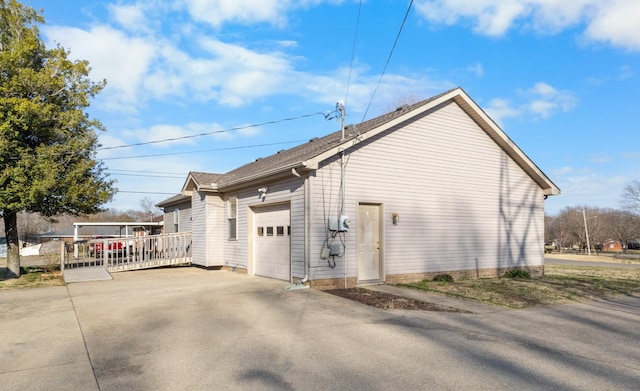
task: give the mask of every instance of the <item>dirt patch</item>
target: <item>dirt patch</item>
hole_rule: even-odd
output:
[[[398,296],[382,292],[374,291],[363,288],[351,288],[347,289],[343,289],[327,290],[326,292],[337,296],[345,298],[378,308],[387,309],[412,310],[450,312],[465,312],[465,311],[432,303],[417,300]]]

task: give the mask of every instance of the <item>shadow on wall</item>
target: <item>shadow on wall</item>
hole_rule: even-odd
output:
[[[543,208],[538,207],[540,200],[536,200],[537,197],[543,197],[540,190],[533,181],[524,181],[511,179],[509,165],[511,159],[503,152],[501,158],[498,206],[499,210],[498,225],[500,234],[498,246],[499,261],[498,268],[527,266],[527,253],[531,253],[532,249],[526,247],[530,240],[530,235],[534,235],[538,232],[543,232],[544,216]],[[539,243],[540,251],[542,251],[544,238],[540,236]],[[519,200],[514,200],[514,194],[522,193]],[[521,232],[522,227],[526,227]]]

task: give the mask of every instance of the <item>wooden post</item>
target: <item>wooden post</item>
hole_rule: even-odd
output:
[[[64,274],[65,260],[65,244],[64,240],[61,241],[60,260],[60,269],[62,274]]]

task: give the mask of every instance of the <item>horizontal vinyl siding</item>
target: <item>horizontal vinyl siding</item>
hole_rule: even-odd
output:
[[[178,229],[180,232],[191,231],[191,202],[186,202],[186,203],[164,208],[164,233],[176,233],[175,226],[174,216],[174,212],[177,208],[179,210],[179,214]]]
[[[225,229],[226,224],[225,215],[225,205],[220,196],[214,195],[208,195],[206,199],[206,206],[207,210],[206,217],[207,222],[206,237],[206,266],[219,266],[224,265],[224,255]]]
[[[249,235],[253,234],[254,227],[248,227],[248,215],[252,208],[281,203],[290,203],[291,213],[291,241],[292,277],[297,278],[304,276],[304,198],[303,179],[299,178],[282,181],[275,183],[265,183],[259,186],[255,186],[250,189],[233,194],[227,196],[233,196],[237,195],[238,203],[237,240],[227,240],[228,235],[225,216],[224,240],[225,244],[225,263],[232,266],[248,268],[248,245]],[[268,191],[264,200],[260,199],[257,187],[268,187]]]
[[[192,231],[192,210],[190,206],[189,208],[181,209],[179,213],[179,232],[187,232]]]
[[[377,139],[363,141],[355,152],[347,151],[345,212],[352,220],[351,228],[346,236],[347,274],[355,277],[356,255],[355,249],[357,206],[360,201],[383,204],[383,260],[386,274],[397,274],[541,265],[542,261],[543,223],[543,192],[456,104],[450,103],[397,130],[380,135]],[[318,257],[324,238],[324,215],[327,209],[336,211],[340,173],[340,160],[335,160],[319,170],[313,184],[314,209],[312,263],[318,266],[313,279],[344,277],[344,261],[339,258],[336,269],[329,269]],[[398,213],[400,220],[397,226],[391,225],[391,213]],[[324,207],[317,206],[324,196]]]
[[[206,228],[206,194],[194,191],[192,197],[192,247],[192,263],[199,265],[206,266],[206,247],[207,243]]]
[[[224,204],[219,196],[198,192],[194,192],[192,199],[192,219],[193,263],[206,267],[223,265],[223,244],[224,216]]]

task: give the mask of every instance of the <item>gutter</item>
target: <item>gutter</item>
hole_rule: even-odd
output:
[[[305,274],[303,279],[291,285],[286,286],[285,289],[288,290],[309,289],[311,287],[305,284],[309,281],[310,261],[311,256],[310,239],[311,221],[310,217],[311,207],[311,197],[310,190],[309,177],[308,175],[304,177],[304,264]],[[300,175],[292,168],[292,174],[296,176]]]
[[[225,183],[220,186],[216,186],[215,189],[212,186],[211,190],[226,190],[235,186],[251,182],[257,180],[266,178],[273,175],[287,173],[291,173],[292,169],[296,169],[301,168],[307,169],[311,168],[306,161],[302,161],[279,167],[274,169],[249,176],[247,176]]]

